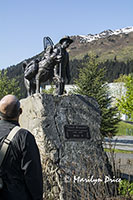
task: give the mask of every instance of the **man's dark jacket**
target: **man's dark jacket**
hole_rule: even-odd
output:
[[[40,157],[38,148],[36,144],[34,136],[28,131],[24,129],[20,129],[16,134],[13,139],[9,147],[5,158],[1,168],[0,172],[2,175],[4,186],[2,190],[0,190],[0,200],[42,200],[43,189],[42,178],[42,170],[40,161]],[[7,136],[14,126],[19,125],[17,122],[13,121],[0,120],[0,149],[3,139]]]

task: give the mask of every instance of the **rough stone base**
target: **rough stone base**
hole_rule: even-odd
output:
[[[46,94],[42,95],[36,94],[32,96],[22,100],[21,101],[23,112],[20,121],[21,126],[31,131],[35,137],[39,147],[41,156],[44,179],[44,199],[49,200],[85,200],[104,199],[108,196],[113,195],[115,183],[111,183],[111,180],[106,183],[105,182],[108,176],[110,179],[112,175],[110,166],[106,155],[103,150],[101,140],[100,129],[100,120],[101,122],[99,107],[97,103],[93,98],[89,98],[85,96],[76,95],[64,96],[59,97]],[[69,124],[80,125],[88,125],[90,132],[90,139],[66,139],[65,135],[64,126]]]

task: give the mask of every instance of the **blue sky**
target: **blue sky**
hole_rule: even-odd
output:
[[[8,66],[16,65],[16,64],[39,53],[43,50],[43,36],[49,36],[55,44],[65,35],[86,35],[90,33],[93,34],[99,33],[105,30],[109,29],[113,30],[130,26],[133,26],[133,0],[92,0],[36,0],[2,0],[0,3],[0,69],[9,67]]]

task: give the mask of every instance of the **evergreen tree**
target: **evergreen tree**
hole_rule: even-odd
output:
[[[8,76],[7,77],[7,72],[6,70],[2,71],[0,69],[0,99],[4,97],[5,95],[12,94],[18,97],[19,99],[20,95],[20,88],[18,87],[18,83],[15,78],[14,78],[10,80]]]
[[[111,107],[111,101],[112,101],[108,94],[108,87],[105,81],[105,72],[106,74],[105,68],[100,68],[98,65],[96,58],[93,56],[92,56],[82,64],[85,66],[83,68],[79,70],[79,75],[78,79],[75,80],[75,85],[76,83],[77,88],[75,92],[80,94],[89,96],[94,97],[97,101],[100,107],[102,115],[101,126],[101,132],[103,136],[111,136],[115,134],[117,128],[116,127],[116,126],[119,121],[118,117],[117,116],[117,108],[115,107]]]

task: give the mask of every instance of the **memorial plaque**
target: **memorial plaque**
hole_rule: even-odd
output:
[[[65,137],[68,139],[90,139],[90,136],[89,127],[85,125],[65,125],[64,127],[65,133]]]

